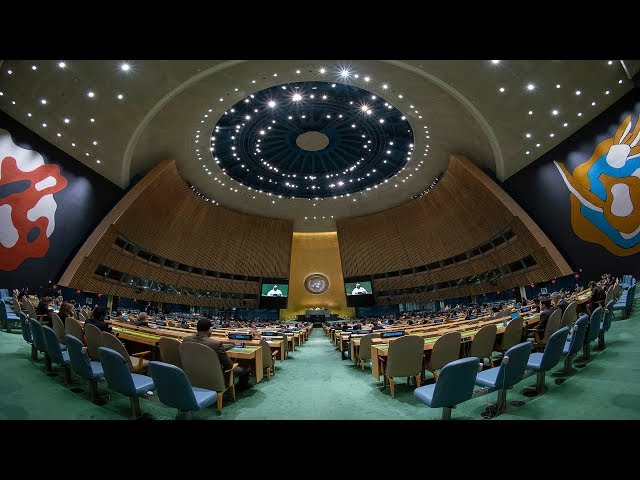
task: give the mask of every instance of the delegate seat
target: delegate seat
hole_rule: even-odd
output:
[[[498,395],[496,407],[496,414],[505,411],[507,407],[507,390],[522,380],[532,348],[532,343],[527,341],[515,345],[505,352],[500,366],[485,370],[478,373],[475,381],[476,385],[489,388],[492,391],[498,390]]]
[[[101,340],[101,336],[102,332],[99,328],[94,325],[89,323],[84,323],[84,335],[89,356],[93,360],[100,360],[99,355],[99,349],[102,345]]]
[[[14,312],[10,309],[8,309],[4,301],[0,300],[0,325],[4,326],[4,327],[8,333],[11,333],[12,326],[20,324],[20,317],[16,314],[20,312]]]
[[[45,368],[48,372],[52,371],[50,358],[48,354],[47,348],[42,329],[42,325],[38,321],[33,318],[29,318],[29,323],[33,341],[33,344],[39,352],[43,353],[45,361]],[[37,352],[36,357],[37,359]]]
[[[489,358],[490,366],[493,369],[494,365],[492,354],[496,339],[497,333],[497,326],[494,324],[489,324],[481,328],[475,335],[470,347],[468,357],[478,357],[484,365],[484,358]]]
[[[383,369],[384,377],[383,385],[385,388],[388,381],[392,398],[394,398],[395,388],[395,377],[407,377],[407,386],[412,376],[416,376],[416,383],[419,387],[423,368],[424,340],[422,337],[413,335],[405,335],[390,343],[386,360],[383,360]]]
[[[174,365],[162,362],[152,361],[149,364],[149,370],[155,386],[159,400],[166,405],[178,409],[179,412],[188,412],[191,416],[193,411],[198,411],[209,406],[215,402],[218,395],[216,391],[191,386],[187,377],[183,370]]]
[[[125,358],[131,372],[136,373],[142,373],[147,370],[149,361],[143,358],[144,356],[149,355],[152,351],[147,351],[136,353],[130,355],[126,348],[116,336],[108,332],[102,331],[100,337],[100,346],[109,348],[116,351]]]
[[[262,354],[263,369],[265,369],[267,374],[267,380],[269,381],[272,373],[275,374],[276,364],[277,355],[279,354],[279,350],[272,351],[267,341],[263,337],[260,341],[260,343]]]
[[[449,420],[451,417],[451,410],[459,404],[469,400],[472,396],[476,379],[476,375],[481,364],[479,357],[469,357],[462,359],[453,361],[444,366],[441,370],[437,380],[434,384],[427,385],[419,387],[414,390],[414,396],[427,405],[432,408],[442,408],[442,420]]]
[[[577,307],[578,305],[576,301],[571,301],[565,309],[565,310],[562,316],[561,325],[560,323],[561,328],[563,327],[567,327],[570,329],[572,329],[577,319]]]
[[[34,344],[32,337],[29,323],[26,315],[23,311],[19,313],[20,320],[21,330],[23,338],[27,343],[31,345],[31,358],[35,360],[37,357],[37,349]]]
[[[192,342],[183,342],[180,346],[180,352],[184,370],[191,385],[197,387],[217,392],[217,408],[221,413],[223,406],[223,395],[228,389],[231,393],[234,402],[236,398],[235,391],[235,382],[233,369],[239,364],[235,363],[230,369],[224,371],[221,365],[217,353],[207,346]]]
[[[518,316],[510,321],[509,321],[502,336],[498,341],[496,345],[496,351],[500,352],[504,355],[507,350],[521,342],[522,338],[524,318]]]
[[[564,376],[573,373],[572,363],[575,356],[583,346],[589,320],[589,315],[583,314],[576,322],[572,332],[568,337],[563,347],[564,365],[562,373]],[[556,381],[556,383],[561,383],[561,381]]]
[[[63,351],[58,338],[53,329],[43,324],[42,329],[47,348],[47,352],[52,362],[56,363],[58,365],[63,367],[65,374],[65,381],[69,386],[72,382],[71,377],[69,353],[67,351]]]
[[[364,370],[365,364],[367,360],[371,360],[371,350],[372,340],[375,338],[379,338],[379,333],[372,333],[363,336],[360,340],[360,344],[357,350],[356,355],[356,361],[360,363],[361,369]]]
[[[77,338],[85,345],[85,335],[83,327],[77,319],[68,316],[65,320],[65,332],[67,335],[71,335]]]
[[[597,307],[592,313],[590,318],[585,340],[583,348],[583,360],[588,361],[590,358],[591,343],[597,339],[599,335],[604,311],[603,307]]]
[[[66,350],[66,334],[65,327],[60,318],[56,313],[52,312],[51,317],[52,323],[52,327],[61,345],[62,350]]]
[[[611,323],[613,316],[613,312],[614,300],[607,303],[603,317],[598,337],[598,346],[594,349],[599,351],[606,349],[605,343],[605,339],[604,334],[610,329]]]
[[[130,398],[132,417],[137,418],[141,416],[141,412],[138,397],[155,388],[152,378],[145,375],[132,373],[126,360],[120,353],[112,349],[105,347],[99,347],[99,355],[103,369],[105,378],[110,389],[127,396]]]
[[[437,372],[447,364],[459,358],[462,341],[461,333],[456,331],[452,332],[448,332],[437,339],[433,346],[429,360],[426,363],[426,370],[429,370],[432,374],[436,382],[439,374]]]
[[[544,349],[551,336],[560,328],[561,324],[562,317],[562,313],[560,309],[556,309],[550,316],[547,322],[543,337],[542,338],[539,336],[539,332],[535,329],[529,329],[529,331],[534,333],[534,338],[532,339],[534,343],[533,347],[539,349]]]
[[[104,378],[104,374],[102,364],[96,361],[91,361],[87,353],[87,351],[81,340],[74,336],[69,334],[65,337],[71,368],[77,375],[89,382],[90,392],[90,397],[92,402],[96,402],[98,395],[97,381]]]
[[[539,352],[531,353],[527,362],[527,368],[536,373],[537,379],[535,389],[535,395],[543,393],[545,386],[545,373],[555,367],[562,357],[564,347],[566,343],[569,332],[569,327],[562,327],[551,336],[548,341],[543,352]]]
[[[182,369],[182,364],[179,347],[180,347],[181,343],[180,341],[174,338],[167,337],[163,337],[159,340],[158,345],[159,349],[162,360],[164,363],[168,363],[178,367],[178,368]]]

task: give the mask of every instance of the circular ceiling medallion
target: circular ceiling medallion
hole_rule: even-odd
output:
[[[304,282],[305,289],[309,292],[313,294],[320,294],[324,293],[328,289],[329,283],[328,278],[321,274],[312,274],[307,277]]]
[[[315,198],[348,195],[372,188],[398,174],[410,160],[414,147],[414,135],[406,116],[388,100],[361,88],[341,83],[310,81],[277,85],[254,93],[234,104],[224,113],[215,126],[211,136],[210,150],[214,160],[224,173],[243,185],[259,192],[291,198]]]
[[[329,139],[326,135],[321,132],[313,131],[308,131],[301,134],[296,138],[296,144],[302,149],[306,151],[317,151],[322,150],[329,145]]]

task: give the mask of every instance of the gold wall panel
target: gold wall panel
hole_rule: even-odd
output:
[[[355,315],[355,308],[346,306],[346,299],[337,234],[336,232],[311,233],[305,233],[293,232],[289,281],[288,308],[280,311],[280,319],[288,319],[295,318],[299,314],[304,314],[307,308],[324,307],[330,309],[333,314],[352,319]],[[307,276],[315,273],[323,274],[329,281],[329,287],[323,294],[312,294],[305,289],[304,282]]]

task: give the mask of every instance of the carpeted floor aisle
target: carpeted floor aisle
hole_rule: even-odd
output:
[[[440,419],[441,410],[428,408],[415,399],[411,388],[401,381],[396,387],[396,399],[391,399],[388,387],[384,390],[372,377],[368,366],[362,371],[347,360],[343,361],[321,329],[315,329],[310,339],[284,362],[277,361],[277,375],[239,394],[236,403],[225,395],[224,409],[220,416],[214,407],[194,414],[195,419],[229,420],[234,419],[369,420]],[[535,376],[526,379],[508,393],[508,400],[522,400],[526,405],[519,407],[510,406],[506,413],[493,420],[506,419],[640,419],[640,311],[637,306],[630,319],[615,320],[606,338],[607,349],[601,352],[594,351],[586,367],[581,369],[560,386],[555,384],[556,372],[562,364],[546,375],[547,393],[533,398],[522,396],[524,386],[535,385]],[[88,398],[88,385],[78,377],[74,376],[74,387],[84,388],[84,393],[74,393],[65,385],[62,372],[56,378],[45,375],[43,360],[30,360],[30,349],[19,332],[8,334],[3,331],[0,335],[0,419],[128,419],[130,402],[127,397],[110,392],[104,382],[100,384],[99,391],[107,401],[103,406],[93,405]],[[483,420],[481,413],[497,397],[495,393],[465,402],[453,411],[453,419]],[[162,405],[155,396],[140,399],[141,408],[149,418],[160,419],[175,419],[176,410]]]

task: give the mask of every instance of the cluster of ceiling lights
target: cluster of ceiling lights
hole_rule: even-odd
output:
[[[413,196],[412,199],[415,199],[423,196],[429,193],[442,178],[444,174],[442,171],[427,188],[421,192]]]
[[[55,133],[56,138],[59,139],[65,138],[68,134],[63,130],[70,125],[76,125],[69,116],[64,115],[60,118],[55,120],[42,119],[47,116],[46,110],[40,110],[34,107],[33,112],[30,110],[25,111],[26,118],[31,120],[35,116],[40,118],[37,122],[42,129],[49,129],[59,124],[64,128]],[[43,97],[38,100],[39,108],[50,110],[55,102]],[[127,62],[121,62],[118,68],[123,72],[128,72],[132,70],[131,64]],[[61,70],[66,70],[70,65],[65,61],[58,61],[55,66]],[[86,97],[90,99],[94,99],[98,96],[94,90],[90,89],[86,91]],[[122,101],[125,97],[123,93],[118,91],[113,95],[118,101]],[[76,156],[79,160],[93,157],[92,153],[85,151],[83,156]],[[78,143],[73,139],[69,144],[74,150],[79,147]],[[34,72],[40,72],[38,65],[34,64],[28,69]],[[14,70],[9,68],[5,70],[6,74],[12,76],[15,74]],[[101,164],[101,161],[94,152],[93,158],[96,164]],[[95,125],[95,118],[89,117],[88,122]],[[98,140],[92,140],[91,143],[94,147],[98,145]],[[11,105],[16,105],[16,100],[11,100]],[[0,96],[4,96],[5,92],[0,92]],[[86,148],[91,149],[91,147]]]
[[[561,116],[560,107],[551,107],[548,111],[551,117],[557,117]],[[536,84],[532,82],[527,82],[524,87],[525,91],[532,92],[538,90],[538,88]],[[533,142],[534,135],[530,132],[525,132],[524,137]],[[504,86],[500,86],[498,90],[500,94],[508,93],[508,89]],[[576,96],[581,96],[584,92],[577,88],[574,92]],[[496,65],[501,64],[501,60],[491,60],[491,65]],[[548,132],[548,137],[553,138],[557,135],[554,131]],[[542,147],[542,143],[536,140],[535,147],[538,148]],[[561,126],[565,128],[569,126],[569,122],[564,121]],[[555,84],[554,89],[561,89],[563,85],[559,84]],[[534,110],[528,110],[527,115],[531,116],[534,115]],[[611,91],[609,90],[605,90],[602,95],[610,95]],[[597,101],[593,100],[590,105],[594,108],[597,104]],[[613,61],[610,60],[605,63],[609,66],[613,66]],[[525,155],[529,155],[533,152],[530,150],[525,150]],[[583,112],[578,112],[577,114],[578,118],[583,116]],[[618,80],[618,84],[623,84],[623,79]]]
[[[198,190],[192,185],[187,182],[187,184],[196,195],[202,198],[207,202],[214,204],[214,205],[218,203],[215,200],[208,197]]]
[[[219,175],[228,177],[226,181],[233,182],[252,194],[252,198],[256,199],[255,193],[271,196],[274,194],[244,184],[235,180],[228,175],[224,168],[220,168],[221,158],[215,153],[217,136],[221,133],[217,126],[212,133],[209,143],[205,144],[205,136],[200,129],[195,131],[194,142],[196,160],[201,164],[205,174],[211,176],[215,172],[207,164],[207,157],[202,155],[208,150],[221,171]],[[283,177],[282,184],[291,190],[292,195],[285,198],[296,199],[295,189],[301,188],[300,182],[304,179],[310,182],[301,187],[312,191],[314,187],[312,180],[317,180],[312,176],[298,176],[294,173],[280,172],[277,166],[266,160],[262,160],[262,166],[276,173],[280,173]],[[424,165],[424,158],[412,165],[408,164],[413,154],[413,144],[411,144],[407,153],[406,163],[391,180],[395,180],[395,188],[412,179],[414,173]],[[374,85],[371,75],[362,75],[351,68],[339,67],[335,72],[335,81],[341,83],[361,81],[363,86],[370,88]],[[328,100],[327,94],[315,96],[315,93],[290,90],[288,101],[295,102]],[[261,154],[260,142],[270,133],[271,125],[265,125],[258,128],[258,136],[254,145],[254,154]],[[423,116],[419,110],[405,98],[402,93],[397,93],[397,98],[407,103],[412,115],[416,116],[419,121],[423,121]],[[231,154],[237,162],[242,162],[240,167],[249,173],[250,169],[245,159],[240,158],[238,150],[234,149]],[[378,183],[353,194],[365,195],[367,191],[378,188],[389,182],[390,177]],[[429,131],[427,125],[423,125],[426,140],[423,156],[427,157],[429,153]],[[252,115],[247,113],[243,121],[236,125],[236,134],[251,121]],[[273,98],[261,108],[274,109],[281,103],[282,99]],[[353,105],[368,117],[375,112],[367,105]],[[214,106],[203,113],[200,123],[204,124],[214,111]],[[316,70],[322,79],[331,73],[326,67],[321,66]],[[364,176],[348,179],[350,183],[363,181],[370,172],[366,172]],[[332,197],[334,200],[351,197],[350,193],[344,194],[337,193]],[[357,161],[353,165],[341,173],[345,175],[359,166],[361,162]],[[378,86],[385,93],[389,91],[390,84],[385,82]],[[225,179],[216,177],[214,179],[221,187],[225,187]],[[362,147],[365,152],[369,149],[368,143],[370,139],[366,137]],[[250,102],[256,97],[252,94],[243,100],[246,104]],[[232,114],[236,111],[232,108],[222,113],[224,115]],[[384,108],[389,109],[394,107],[388,102],[384,102]],[[267,179],[265,185],[278,184],[273,180]],[[339,177],[340,173],[330,173],[329,178]],[[333,188],[338,188],[340,181],[336,178]],[[314,197],[309,201],[322,201],[322,198]],[[385,121],[383,117],[376,120],[382,125]],[[289,90],[284,83],[280,88],[284,91]],[[402,115],[402,121],[408,121],[406,115]],[[237,188],[230,187],[230,191],[238,192]],[[302,70],[296,69],[296,75],[300,75]],[[254,115],[261,111],[254,108]],[[225,99],[221,96],[217,99],[221,102]],[[357,198],[350,198],[351,202],[356,202]],[[295,182],[284,180],[296,178]],[[233,92],[238,92],[240,88],[236,87]],[[376,100],[377,96],[373,95],[371,100]],[[358,128],[354,122],[351,128]],[[251,80],[251,84],[255,84],[257,80]],[[331,87],[335,87],[337,83],[331,83]],[[289,116],[288,120],[294,120],[293,116]],[[257,178],[264,180],[258,173]],[[234,95],[230,91],[226,96]],[[306,119],[303,114],[300,119]],[[283,194],[277,197],[283,199]],[[279,74],[273,73],[274,78]],[[277,203],[272,199],[271,204]],[[414,171],[409,174],[408,169]]]

